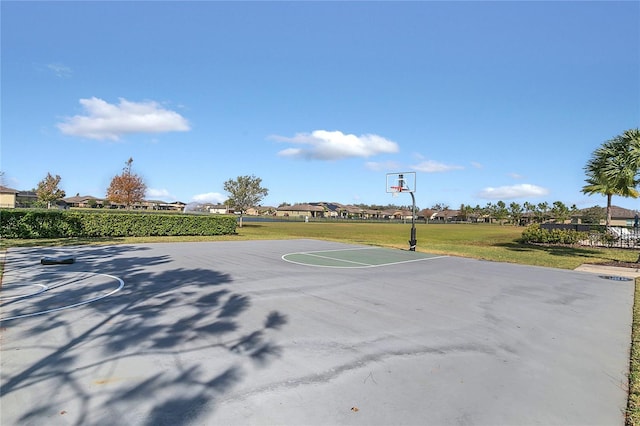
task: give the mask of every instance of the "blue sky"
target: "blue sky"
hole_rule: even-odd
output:
[[[148,199],[220,202],[227,198],[222,183],[241,175],[256,175],[270,191],[262,205],[322,201],[356,204],[411,204],[408,194],[395,198],[385,192],[387,172],[415,171],[417,178],[416,204],[423,209],[438,203],[457,208],[462,204],[559,201],[579,208],[607,204],[604,197],[583,195],[584,167],[592,152],[605,141],[640,124],[640,2],[23,2],[1,1],[1,167],[4,185],[21,190],[32,189],[49,173],[61,175],[61,186],[67,193],[103,197],[112,177],[133,157],[133,170],[145,179]],[[640,209],[640,200],[614,197],[614,205]]]

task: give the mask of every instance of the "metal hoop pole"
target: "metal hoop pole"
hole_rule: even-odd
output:
[[[411,251],[415,251],[417,243],[416,237],[415,220],[415,212],[416,208],[415,201],[415,197],[413,192],[410,192],[412,199],[413,203],[412,212],[412,223],[411,234],[409,242],[410,247],[409,250]]]

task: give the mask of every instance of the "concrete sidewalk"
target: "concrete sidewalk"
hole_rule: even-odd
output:
[[[34,293],[45,286],[47,290],[22,299],[3,300],[1,317],[9,308],[15,318],[20,312],[49,311],[43,315],[0,322],[0,424],[5,425],[391,425],[624,425],[634,282],[605,280],[597,274],[448,257],[372,268],[331,269],[283,262],[286,253],[341,249],[355,246],[314,240],[294,240],[9,249],[3,287]],[[78,259],[74,265],[41,266],[41,256],[72,255]],[[118,280],[125,282],[122,290],[90,303],[78,304],[112,292]]]
[[[617,276],[629,278],[640,278],[640,266],[637,268],[617,267],[600,265],[592,264],[583,264],[574,270],[577,271],[586,272],[606,276]]]

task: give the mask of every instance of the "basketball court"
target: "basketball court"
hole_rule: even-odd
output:
[[[289,262],[306,265],[335,268],[365,268],[385,266],[436,259],[443,256],[438,256],[419,252],[388,249],[369,247],[357,247],[354,248],[290,253],[283,255],[282,259]]]
[[[416,252],[302,239],[298,240],[87,246],[52,248],[17,248],[8,250],[0,298],[0,424],[93,425],[390,425],[502,424],[624,425],[634,282],[606,279],[596,274],[432,255]],[[44,257],[74,256],[74,264],[42,265],[39,261]]]

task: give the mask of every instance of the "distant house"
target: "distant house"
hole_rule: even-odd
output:
[[[633,227],[634,225],[636,215],[639,213],[637,210],[633,210],[611,205],[611,226]],[[581,212],[579,212],[572,217],[572,223],[582,223],[581,216]],[[606,217],[605,219],[601,219],[600,224],[605,226],[606,222]],[[606,211],[606,208],[603,208],[603,211]]]
[[[186,205],[185,203],[178,201],[169,203],[162,200],[142,200],[141,202],[137,203],[132,206],[133,209],[150,210],[175,211],[183,211]]]
[[[325,208],[321,206],[314,205],[308,204],[297,204],[290,206],[285,206],[281,207],[276,210],[276,216],[281,217],[310,217],[317,218],[324,217]]]
[[[412,214],[411,210],[405,209],[400,209],[402,210],[398,210],[394,215],[397,219],[410,220],[411,220],[412,216]]]
[[[634,226],[634,219],[638,213],[638,211],[636,211],[615,206],[611,206],[611,212],[612,220],[611,225],[616,226],[625,226],[630,227]]]
[[[226,214],[228,213],[228,209],[225,205],[219,204],[215,205],[211,205],[208,209],[209,213],[216,214]]]
[[[457,221],[460,215],[460,210],[451,210],[447,209],[447,210],[436,211],[430,218],[430,220],[435,221],[446,222]]]
[[[5,186],[0,186],[0,208],[16,208],[16,198],[19,191]]]
[[[78,195],[77,196],[69,197],[64,198],[63,201],[71,208],[83,208],[100,207],[104,207],[104,199],[97,198],[89,195],[82,196]]]
[[[323,217],[328,218],[335,218],[342,217],[346,215],[346,211],[344,209],[344,205],[338,203],[328,202],[314,202],[309,205],[322,207],[324,211]]]
[[[37,201],[37,195],[35,191],[20,191],[16,196],[16,207],[23,208],[32,207]]]
[[[366,214],[365,210],[359,207],[350,205],[346,205],[348,206],[345,206],[341,209],[342,217],[362,219],[366,218]]]
[[[271,216],[275,213],[276,209],[275,207],[269,206],[258,206],[254,207],[251,207],[246,210],[245,214],[251,216]]]

